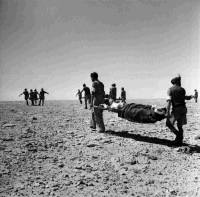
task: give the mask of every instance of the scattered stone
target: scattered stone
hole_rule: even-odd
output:
[[[199,140],[200,139],[200,135],[197,135],[195,138],[195,140]]]
[[[177,152],[183,152],[181,153],[191,154],[192,153],[192,149],[191,148],[187,146],[185,146],[177,148]]]
[[[87,143],[87,147],[93,147],[98,146],[98,144],[92,143],[88,144]]]
[[[2,166],[0,166],[0,172],[1,176],[3,174],[10,174],[10,171]]]
[[[126,175],[127,174],[127,170],[125,169],[121,169],[120,171],[119,169],[119,174],[122,175]]]
[[[112,141],[110,140],[103,140],[102,143],[112,143]]]
[[[13,137],[7,136],[1,139],[4,141],[13,141],[15,139],[11,138]]]
[[[3,126],[4,128],[8,127],[12,127],[10,128],[17,126],[14,124],[4,124]]]
[[[37,152],[37,146],[31,143],[27,143],[29,144],[25,144],[27,145],[25,147],[29,150],[27,151]]]
[[[65,181],[64,184],[65,186],[69,186],[73,184],[71,181]]]
[[[131,157],[133,158],[130,160],[130,164],[133,165],[137,164],[137,161],[135,157]]]
[[[152,160],[158,160],[158,158],[156,156],[152,155],[148,155],[148,158]]]
[[[81,169],[79,170],[83,169],[82,166],[76,166],[75,169]]]
[[[39,187],[40,185],[40,184],[36,182],[36,183],[33,184],[33,187]]]
[[[81,180],[82,181],[78,181],[75,186],[84,185],[85,183]]]
[[[88,186],[94,186],[94,183],[91,182],[86,185]]]
[[[6,146],[0,145],[0,151],[7,149],[6,148]],[[2,141],[3,143],[3,140]]]
[[[62,164],[61,162],[58,166],[58,167],[63,168],[64,166],[63,162]]]

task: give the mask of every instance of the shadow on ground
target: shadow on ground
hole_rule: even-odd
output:
[[[163,145],[170,147],[178,147],[174,145],[173,146],[173,141],[165,139],[161,139],[156,137],[143,136],[139,134],[136,134],[128,133],[128,131],[124,131],[116,132],[112,130],[108,130],[106,133],[109,135],[112,135],[121,137],[126,138],[133,139],[137,141],[147,142],[148,143],[152,143],[156,144]],[[192,153],[200,153],[200,146],[187,144],[188,143],[183,143],[182,147],[187,147],[190,149],[189,150],[183,151],[191,154]]]

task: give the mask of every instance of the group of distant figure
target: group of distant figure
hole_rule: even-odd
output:
[[[41,104],[44,105],[45,95],[45,94],[49,94],[48,92],[44,91],[43,87],[40,92],[39,94],[35,88],[34,92],[31,88],[30,93],[28,92],[26,88],[25,88],[23,93],[20,94],[19,97],[24,94],[24,98],[26,102],[27,105],[29,105],[28,99],[29,101],[30,99],[31,103],[32,106],[37,105],[37,101],[39,100],[39,104],[38,103],[39,107]],[[39,99],[38,98],[39,95]]]
[[[126,91],[125,91],[123,86],[121,89],[121,97],[120,97],[117,99],[117,88],[115,83],[114,82],[111,86],[109,93],[110,94],[105,94],[105,96],[104,100],[106,104],[108,104],[116,101],[116,100],[120,100],[124,103],[126,103]],[[75,95],[78,96],[80,103],[81,104],[83,103],[82,100],[84,98],[85,102],[85,109],[87,109],[87,104],[89,103],[90,105],[91,101],[91,95],[90,88],[85,85],[87,84],[83,84],[83,88],[80,92],[80,89],[78,89],[78,93]],[[82,98],[82,92],[85,92],[85,96],[83,97]]]

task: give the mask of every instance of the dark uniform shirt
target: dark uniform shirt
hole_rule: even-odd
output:
[[[110,90],[110,98],[116,100],[117,91],[116,87],[111,87]]]
[[[34,100],[38,100],[38,96],[37,98],[38,92],[36,91],[34,91]]]
[[[34,94],[35,96],[34,92],[30,92],[30,98],[28,99],[33,100],[34,100]]]
[[[26,101],[29,97],[29,92],[28,91],[24,91],[23,93],[25,97],[25,99]]]
[[[104,94],[105,96],[104,88],[104,84],[98,80],[97,80],[93,82],[92,85],[92,94],[94,97],[93,105],[97,105],[105,103],[104,102]]]
[[[197,98],[198,98],[198,92],[196,90],[195,93],[194,97]]]
[[[42,90],[41,92],[40,90],[40,99],[43,100],[44,100],[45,96],[44,97],[45,93],[48,93]]]
[[[83,91],[85,91],[85,95],[90,95],[90,91],[89,87],[85,87],[84,86]]]
[[[172,86],[172,87],[168,89],[167,96],[168,94],[167,100],[170,100],[172,102],[172,106],[175,107],[181,106],[185,106],[185,98],[186,94],[185,89],[179,86],[175,85]]]
[[[126,98],[126,94],[125,90],[122,90],[121,93],[121,98],[127,99]]]
[[[79,99],[82,99],[82,94],[83,93],[79,92],[77,94],[79,97]]]

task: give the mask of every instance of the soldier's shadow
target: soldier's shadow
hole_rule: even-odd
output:
[[[114,132],[116,131],[110,130],[106,132],[108,134],[117,136],[125,138],[133,139],[137,141],[141,141],[144,142],[157,144],[164,145],[170,147],[178,147],[174,145],[173,146],[173,141],[165,139],[163,139],[155,137],[143,136],[139,134],[128,133],[128,131]],[[189,147],[190,151],[190,153],[200,153],[200,146],[196,145],[192,145],[185,143],[183,143],[182,147]]]

